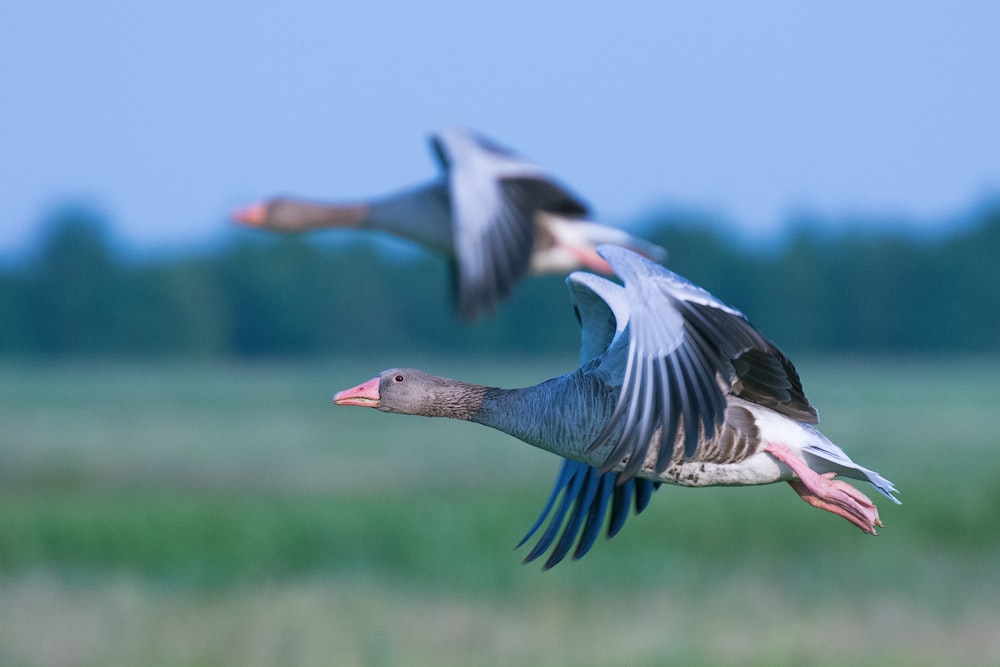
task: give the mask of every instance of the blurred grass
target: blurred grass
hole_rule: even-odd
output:
[[[1000,458],[994,434],[1000,360],[800,359],[806,390],[821,412],[824,431],[859,461],[891,478],[901,490],[902,507],[877,499],[886,525],[877,539],[864,536],[846,522],[804,505],[786,485],[739,489],[661,488],[649,509],[611,542],[599,542],[585,559],[542,572],[512,549],[545,500],[558,461],[509,437],[474,425],[333,407],[329,396],[401,361],[332,360],[314,364],[219,364],[3,365],[0,369],[0,660],[1,665],[447,665],[781,664],[985,664],[999,661],[1000,537],[994,514],[1000,503]],[[572,358],[472,363],[426,358],[409,364],[472,381],[508,386],[533,383],[570,368]]]

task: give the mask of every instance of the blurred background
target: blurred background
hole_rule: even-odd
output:
[[[1000,660],[1000,544],[995,424],[1000,323],[1000,8],[989,2],[792,5],[785,3],[529,3],[371,3],[348,8],[322,3],[34,3],[0,9],[0,663],[4,665],[190,665],[761,664],[984,664]],[[527,280],[494,316],[469,326],[452,318],[446,262],[420,248],[382,235],[337,231],[285,239],[234,227],[225,219],[232,208],[278,193],[342,200],[390,193],[437,176],[426,136],[456,123],[479,130],[540,163],[590,203],[597,217],[668,248],[668,265],[740,309],[794,359],[830,438],[900,487],[903,506],[881,505],[885,528],[876,539],[801,503],[785,485],[745,489],[659,489],[649,510],[582,560],[542,572],[512,549],[544,502],[558,461],[511,438],[465,424],[332,408],[331,394],[398,364],[497,386],[530,385],[574,367],[578,329],[561,276]]]

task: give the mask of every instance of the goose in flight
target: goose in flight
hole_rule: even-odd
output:
[[[373,407],[381,411],[467,420],[490,426],[564,458],[548,503],[522,544],[548,520],[548,526],[525,560],[530,562],[553,546],[546,568],[562,560],[576,541],[575,559],[590,549],[609,509],[608,536],[620,529],[634,497],[636,512],[643,510],[653,489],[662,483],[686,486],[753,485],[785,481],[810,505],[837,514],[871,535],[882,525],[876,506],[864,493],[836,476],[864,481],[897,504],[895,485],[877,473],[858,464],[817,429],[818,414],[805,395],[797,372],[789,359],[755,329],[742,314],[684,278],[630,250],[615,246],[601,246],[597,252],[610,263],[623,285],[587,272],[575,272],[566,279],[581,326],[581,365],[574,371],[527,388],[505,389],[470,384],[405,368],[394,368],[334,396],[334,404]]]
[[[233,213],[233,220],[245,225],[285,233],[331,228],[365,228],[385,231],[416,242],[451,259],[454,308],[463,319],[474,320],[481,312],[492,312],[499,300],[504,299],[527,273],[567,273],[581,267],[609,274],[611,268],[595,251],[600,243],[624,245],[662,262],[665,250],[619,229],[588,220],[588,206],[538,166],[485,137],[464,129],[448,128],[431,136],[431,145],[443,175],[429,183],[369,201],[330,203],[283,197],[252,204]]]

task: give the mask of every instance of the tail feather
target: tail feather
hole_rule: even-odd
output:
[[[897,504],[902,503],[895,495],[898,491],[893,483],[878,473],[856,463],[840,448],[825,438],[823,440],[805,446],[802,450],[807,462],[812,469],[820,473],[833,472],[842,476],[861,481],[866,481],[873,485],[879,492]]]

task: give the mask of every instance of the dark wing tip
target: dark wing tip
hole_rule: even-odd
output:
[[[619,532],[628,517],[633,497],[635,513],[640,514],[648,504],[651,494],[660,485],[647,479],[633,479],[618,484],[618,472],[601,473],[597,468],[568,459],[563,461],[551,493],[540,515],[517,547],[523,546],[547,520],[548,525],[523,562],[529,564],[553,548],[542,568],[548,570],[563,560],[571,551],[574,561],[586,555],[593,545],[609,508],[611,512],[606,535],[610,538]],[[573,551],[574,540],[577,546]]]

